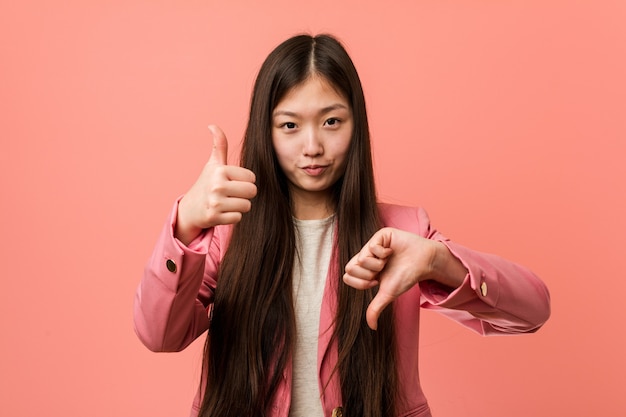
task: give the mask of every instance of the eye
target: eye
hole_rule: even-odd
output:
[[[330,118],[326,120],[325,124],[329,126],[337,126],[340,122],[341,121],[337,118]]]
[[[294,129],[296,128],[296,124],[292,122],[284,122],[286,123],[282,123],[280,127],[285,128],[289,130]]]

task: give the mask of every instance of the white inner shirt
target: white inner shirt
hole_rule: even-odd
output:
[[[294,219],[296,235],[296,252],[293,273],[293,293],[296,322],[296,341],[293,358],[292,398],[289,417],[304,417],[323,416],[317,368],[317,360],[320,310],[331,257],[335,215],[325,219],[317,220],[304,220]]]

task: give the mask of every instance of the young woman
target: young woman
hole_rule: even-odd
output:
[[[431,416],[418,379],[419,308],[436,309],[481,334],[534,332],[549,318],[549,294],[543,283],[527,269],[495,256],[473,251],[451,242],[431,227],[425,210],[385,204],[376,201],[366,109],[359,77],[346,51],[334,37],[299,35],[280,44],[265,60],[255,83],[240,166],[227,165],[227,140],[218,127],[212,126],[213,152],[197,181],[174,206],[138,287],[135,305],[135,328],[142,342],[153,351],[180,351],[208,329],[201,384],[191,415],[210,416]]]

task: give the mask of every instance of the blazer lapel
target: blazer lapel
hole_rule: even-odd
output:
[[[337,290],[339,283],[339,274],[337,270],[336,263],[337,251],[334,250],[331,260],[325,286],[320,313],[317,365],[318,371],[318,381],[322,395],[322,403],[325,415],[330,415],[332,409],[340,404],[341,393],[338,373],[333,374],[334,368],[338,360],[338,354],[336,342],[331,343],[332,336],[335,329],[335,321],[336,309],[338,304],[337,295]]]

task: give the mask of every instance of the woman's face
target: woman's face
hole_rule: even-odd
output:
[[[292,88],[278,104],[273,111],[272,130],[272,141],[280,166],[290,182],[292,195],[296,203],[298,199],[306,201],[321,199],[327,201],[330,195],[331,186],[345,173],[346,155],[349,148],[353,129],[352,111],[346,98],[334,89],[332,85],[319,76],[312,76],[302,83]]]

